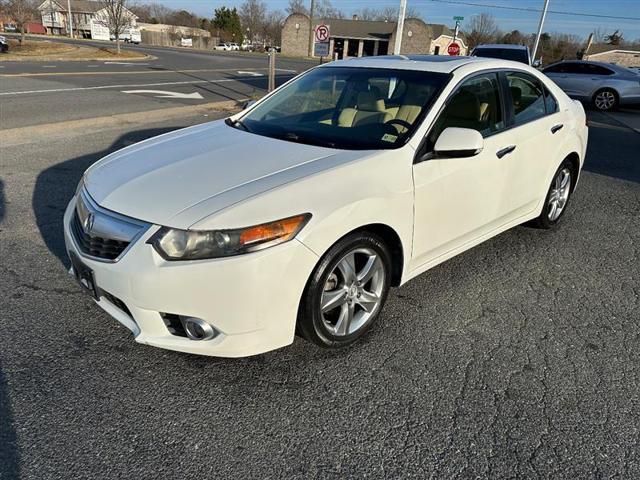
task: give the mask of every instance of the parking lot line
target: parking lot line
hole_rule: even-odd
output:
[[[0,75],[3,77],[27,77],[50,76],[75,76],[98,75],[128,75],[137,74],[141,75],[146,74],[154,74],[152,75],[171,73],[195,73],[218,72],[233,72],[237,71],[237,68],[227,68],[223,69],[199,69],[177,70],[155,70],[129,71],[85,72],[87,71],[44,73],[26,73],[4,74]],[[275,70],[291,73],[297,73],[295,70],[287,70],[277,69]],[[267,70],[266,66],[265,68],[253,68],[247,70]]]

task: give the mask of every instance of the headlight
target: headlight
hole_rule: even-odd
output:
[[[196,260],[217,258],[238,255],[264,249],[293,239],[311,218],[311,214],[307,213],[272,222],[239,229],[206,231],[173,229],[167,227],[163,227],[151,237],[148,241],[163,258],[170,261],[181,260]]]

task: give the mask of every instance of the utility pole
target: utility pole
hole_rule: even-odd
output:
[[[311,0],[310,11],[310,23],[309,42],[309,46],[308,51],[309,57],[312,57],[314,52],[314,24],[315,4],[315,0]]]
[[[70,0],[67,0],[68,8],[68,19],[69,37],[73,39],[73,25],[71,9],[71,4]]]
[[[549,0],[544,0],[544,5],[541,16],[538,29],[536,38],[533,50],[531,54],[530,62],[532,65],[535,60],[537,51],[539,44],[540,39],[543,28],[544,22],[548,8]]]
[[[405,16],[406,14],[407,0],[400,0],[400,5],[397,25],[396,32],[395,44],[394,49],[394,55],[400,55],[401,49],[403,32]]]

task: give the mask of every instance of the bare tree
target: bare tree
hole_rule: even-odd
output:
[[[367,15],[372,18],[366,18],[373,20],[391,22],[397,22],[398,19],[399,11],[397,7],[386,7],[382,10],[368,9],[371,12]],[[407,7],[406,11],[405,18],[417,18],[422,19],[421,14],[415,8],[411,7]]]
[[[500,33],[495,20],[491,14],[485,13],[480,13],[482,14],[472,16],[465,29],[469,47],[472,48],[480,44],[490,43],[496,40]]]
[[[241,5],[238,12],[241,20],[242,26],[249,34],[248,36],[251,43],[254,43],[255,36],[259,33],[263,33],[264,22],[266,17],[267,7],[265,3],[260,0],[246,0]]]
[[[281,33],[285,18],[284,12],[277,10],[273,11],[269,12],[263,27],[263,33],[265,41],[270,45],[281,45]]]
[[[99,0],[102,9],[101,14],[102,18],[106,23],[110,30],[110,34],[114,36],[116,41],[116,47],[118,56],[121,52],[120,43],[121,42],[120,37],[131,24],[131,15],[127,8],[128,0]]]
[[[20,40],[21,44],[24,40],[26,25],[30,22],[32,22],[37,15],[37,7],[38,5],[35,0],[9,0],[4,4],[4,9],[9,16],[15,20],[17,26],[20,30],[21,34]]]
[[[331,0],[319,0],[316,4],[314,16],[316,18],[322,19],[339,18],[343,18],[344,14],[340,10],[332,6]]]
[[[288,6],[286,10],[287,14],[291,15],[292,14],[297,14],[299,13],[307,15],[309,14],[309,11],[305,4],[305,0],[289,0]]]

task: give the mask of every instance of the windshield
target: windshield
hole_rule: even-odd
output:
[[[528,54],[526,49],[500,48],[476,48],[473,53],[473,56],[489,58],[494,58],[506,60],[517,61],[523,63],[529,64]]]
[[[324,67],[315,69],[303,75],[258,105],[239,120],[230,124],[256,134],[290,141],[343,149],[385,149],[396,148],[404,144],[418,125],[449,78],[446,74],[427,72],[370,68]]]

